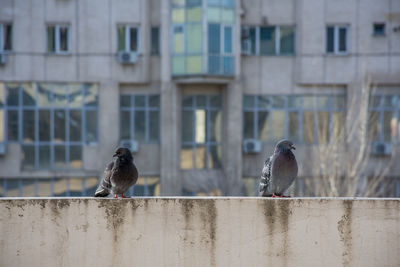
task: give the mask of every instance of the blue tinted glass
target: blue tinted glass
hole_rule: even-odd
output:
[[[218,24],[209,24],[208,27],[208,47],[209,53],[219,54],[221,45],[219,44],[221,43],[220,36],[220,25]]]
[[[327,29],[326,46],[327,52],[334,52],[334,28],[332,27],[328,27]]]
[[[347,42],[346,37],[347,39],[346,32],[347,34],[347,29],[345,28],[339,28],[339,51],[343,52],[347,51],[346,44]]]
[[[223,60],[224,68],[224,74],[229,74],[227,75],[233,74],[233,66],[234,62],[233,60],[233,56],[225,56]]]
[[[209,56],[208,60],[209,66],[209,73],[213,74],[217,74],[220,73],[220,56]]]
[[[225,27],[224,34],[224,52],[227,53],[232,53],[232,28],[230,27]]]

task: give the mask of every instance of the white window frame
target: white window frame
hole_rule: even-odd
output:
[[[48,42],[48,38],[47,29],[49,27],[54,27],[55,41],[55,50],[53,51],[47,51],[48,53],[66,55],[70,54],[71,42],[71,28],[69,24],[48,24],[46,30],[46,41],[47,39],[46,46]],[[60,50],[60,28],[67,28],[67,50],[65,51]]]
[[[11,52],[12,50],[13,49],[9,50],[3,50],[5,40],[4,39],[4,26],[7,25],[11,25],[12,28],[12,23],[3,22],[5,23],[0,23],[0,53]],[[12,35],[11,38],[13,38]]]
[[[329,27],[333,27],[334,29],[334,35],[333,39],[334,45],[334,50],[335,51],[331,52],[326,51],[326,53],[332,55],[332,54],[337,55],[345,55],[349,54],[349,25],[327,25],[326,28],[326,34]],[[339,30],[341,29],[345,29],[346,31],[346,41],[345,46],[346,44],[346,50],[344,51],[339,51]],[[325,47],[327,47],[327,36],[325,33]]]
[[[141,47],[140,42],[141,44],[140,33],[140,27],[137,25],[120,25],[122,24],[118,25],[117,29],[120,27],[124,27],[125,35],[125,51],[122,52],[135,52],[139,54],[140,50],[141,52]],[[136,29],[137,34],[137,49],[136,51],[132,50],[130,50],[130,29],[132,29],[132,28]],[[117,42],[118,40],[118,30],[117,32]],[[118,48],[118,43],[117,46]]]

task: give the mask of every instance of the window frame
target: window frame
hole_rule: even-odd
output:
[[[64,55],[70,55],[71,53],[71,25],[67,23],[61,23],[59,24],[47,24],[46,27],[46,44],[47,48],[46,49],[47,53],[51,54]],[[61,37],[60,28],[66,28],[67,30],[67,50],[65,51],[60,49],[60,41]],[[50,27],[54,27],[54,34],[55,44],[54,51],[50,51],[48,45],[49,40],[48,37],[48,30]]]
[[[13,50],[13,30],[13,23],[11,22],[0,22],[0,53],[4,53],[3,54],[7,53],[11,53]],[[9,50],[5,50],[4,47],[6,42],[4,39],[4,30],[5,26],[11,26],[11,37],[10,35],[11,41],[11,49]]]
[[[349,33],[350,29],[350,25],[346,24],[329,24],[326,26],[325,33],[325,53],[328,55],[349,55],[350,47],[350,41],[349,39],[350,35]],[[345,42],[346,50],[344,51],[340,51],[339,49],[340,43],[339,36],[340,38],[339,32],[342,28],[346,30],[346,44]],[[334,30],[333,43],[333,50],[332,52],[328,51],[328,40],[327,36],[328,28],[333,28]]]
[[[140,26],[135,24],[117,24],[117,52],[122,52],[135,53],[140,54],[141,50],[141,44],[140,46],[141,41],[140,37],[141,35]],[[136,29],[136,33],[137,43],[136,42],[137,49],[136,51],[132,50],[130,50],[130,42],[131,44],[130,31],[132,29]],[[125,50],[119,50],[119,46],[118,29],[121,27],[125,28],[124,29],[124,42]]]

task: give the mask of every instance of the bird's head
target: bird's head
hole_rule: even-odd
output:
[[[285,139],[278,142],[275,147],[275,152],[288,152],[292,150],[295,150],[294,143],[289,140]]]
[[[120,147],[118,148],[117,148],[113,155],[113,157],[117,157],[121,160],[123,161],[127,161],[129,162],[133,161],[133,157],[129,149],[127,148]]]

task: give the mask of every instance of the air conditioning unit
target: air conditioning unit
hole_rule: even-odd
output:
[[[122,64],[135,64],[137,61],[138,55],[137,57],[137,52],[118,52],[118,61]]]
[[[244,153],[250,154],[251,153],[260,153],[262,148],[262,146],[261,141],[254,139],[245,139],[243,143],[243,149]]]
[[[7,55],[3,53],[0,53],[0,65],[5,65],[7,61]]]
[[[392,154],[392,148],[390,143],[379,142],[375,142],[372,144],[371,153],[372,155],[379,156],[387,156]]]
[[[130,150],[132,153],[140,151],[139,150],[139,142],[135,140],[121,140],[120,142],[120,146],[126,148],[130,149]]]
[[[251,46],[252,44],[250,39],[245,39],[247,40],[242,40],[242,49],[241,53],[244,55],[250,55],[251,53]]]
[[[0,156],[3,155],[7,154],[6,153],[6,144],[4,143],[0,143]]]

